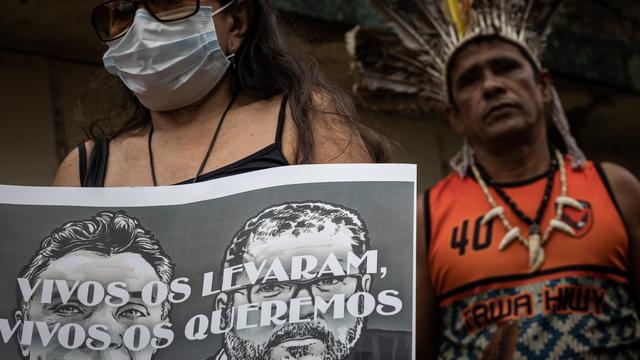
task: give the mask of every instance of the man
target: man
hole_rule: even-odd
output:
[[[139,221],[123,212],[103,211],[86,220],[72,221],[55,230],[41,242],[39,249],[17,277],[27,280],[35,290],[28,300],[24,298],[25,286],[21,286],[17,292],[18,308],[14,314],[15,322],[21,325],[17,333],[24,338],[25,321],[45,322],[54,335],[46,346],[39,338],[43,336],[40,330],[34,332],[31,345],[20,345],[20,355],[26,359],[102,359],[106,360],[125,359],[140,360],[153,358],[156,351],[151,345],[135,351],[125,346],[123,337],[128,328],[138,325],[151,329],[169,321],[170,304],[167,300],[155,306],[142,301],[141,292],[148,283],[160,282],[168,286],[174,275],[174,265],[152,233],[142,227]],[[69,289],[75,289],[68,300],[63,301],[64,294],[57,284],[47,289],[44,283],[51,280],[66,280]],[[67,346],[62,345],[58,334],[68,324],[76,324],[84,329],[73,331],[69,337],[62,337]],[[89,340],[91,326],[101,326],[99,339]],[[108,286],[115,282],[122,282],[119,292]],[[91,284],[90,290],[84,291],[82,284]],[[116,295],[110,301],[105,300],[108,294]],[[98,351],[94,348],[105,348]]]
[[[518,342],[511,350],[501,354],[505,358],[638,358],[640,335],[638,312],[640,276],[640,183],[628,171],[614,164],[596,164],[586,161],[569,132],[568,125],[549,75],[539,64],[538,58],[548,27],[536,28],[531,24],[548,23],[558,1],[513,1],[505,9],[505,2],[447,1],[441,8],[438,1],[422,6],[405,3],[392,9],[386,1],[375,1],[397,28],[406,46],[432,62],[423,93],[443,105],[453,129],[465,138],[464,150],[452,161],[455,171],[419,198],[418,253],[419,283],[418,324],[425,324],[418,335],[425,346],[419,350],[419,356],[437,355],[441,358],[479,358],[498,328],[519,326],[514,339],[506,339],[505,344]],[[559,155],[547,137],[547,120],[549,116],[563,137],[567,155]],[[410,24],[401,19],[409,17],[415,21]],[[447,33],[438,30],[451,28],[453,32]],[[407,17],[393,16],[399,11]],[[394,74],[396,81],[403,76]]]
[[[378,332],[367,329],[367,318],[350,315],[346,310],[343,317],[333,317],[333,311],[315,313],[314,306],[319,299],[330,301],[332,296],[343,294],[345,299],[362,292],[370,293],[373,279],[363,264],[357,269],[348,273],[348,252],[362,258],[371,247],[370,238],[364,222],[358,213],[342,206],[321,202],[298,202],[269,207],[247,221],[244,226],[236,235],[226,250],[222,269],[250,262],[260,265],[264,260],[267,267],[275,261],[279,261],[285,269],[292,269],[292,260],[297,256],[313,256],[319,261],[318,267],[333,253],[347,275],[324,274],[306,279],[283,281],[257,281],[252,284],[244,273],[236,280],[240,288],[222,294],[217,301],[217,309],[223,309],[223,327],[228,327],[234,320],[234,308],[251,303],[262,304],[267,301],[279,300],[291,304],[296,300],[309,299],[305,306],[300,306],[299,322],[284,321],[279,325],[254,327],[247,329],[236,329],[232,326],[224,335],[223,346],[215,356],[215,360],[232,359],[241,360],[294,359],[408,359],[410,355],[411,340],[406,333],[390,331]],[[375,338],[390,345],[385,349],[375,349]],[[250,319],[249,323],[255,323],[259,319]]]

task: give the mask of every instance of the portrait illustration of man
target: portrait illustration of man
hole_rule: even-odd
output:
[[[296,299],[308,298],[308,306],[300,306],[299,322],[286,321],[286,314],[281,323],[244,329],[231,328],[224,335],[222,347],[212,359],[219,360],[231,359],[256,360],[279,359],[379,359],[381,354],[371,354],[371,349],[361,350],[359,344],[369,333],[366,317],[355,316],[345,311],[344,317],[335,318],[331,313],[314,312],[315,302],[321,299],[327,302],[336,294],[343,294],[346,299],[357,293],[370,293],[374,274],[367,273],[362,266],[350,273],[347,269],[349,252],[361,258],[371,247],[371,241],[364,221],[356,211],[339,205],[315,201],[278,204],[265,209],[247,221],[241,230],[237,232],[226,251],[222,269],[249,262],[259,264],[264,261],[271,262],[277,259],[285,269],[291,269],[292,257],[313,255],[321,262],[331,254],[335,255],[338,262],[344,269],[346,275],[318,274],[313,278],[284,281],[275,280],[251,282],[244,273],[238,276],[239,288],[221,294],[216,301],[216,308],[223,310],[222,323],[232,322],[233,313],[232,309],[245,304],[257,304],[277,300],[290,304]],[[396,358],[409,358],[411,342],[406,337],[400,338],[388,333],[386,337],[394,339],[391,347],[404,355]]]
[[[108,334],[107,341],[99,351],[88,346],[86,340],[77,346],[62,346],[55,335],[45,344],[40,338],[41,334],[34,331],[31,344],[18,347],[22,359],[72,359],[139,360],[152,359],[157,351],[150,346],[135,352],[125,346],[123,337],[126,330],[136,325],[151,328],[169,321],[170,304],[167,300],[154,307],[142,301],[141,292],[146,284],[160,282],[168,286],[173,279],[175,266],[152,233],[144,228],[138,220],[121,211],[116,212],[104,211],[86,220],[71,221],[56,229],[42,241],[36,253],[24,267],[17,277],[27,280],[35,290],[28,300],[23,297],[23,291],[17,290],[17,308],[14,313],[14,319],[20,326],[19,335],[26,321],[44,322],[51,332],[59,331],[67,324],[77,324],[86,331],[93,326],[99,325],[102,332]],[[91,296],[95,297],[100,285],[105,289],[115,282],[120,282],[120,292],[128,293],[127,301],[101,301],[90,307],[80,299],[78,284],[93,282]],[[50,296],[43,293],[45,279],[65,281],[70,289],[76,289],[65,302],[63,292],[54,286]],[[93,341],[94,345],[105,341],[104,337],[99,341]]]

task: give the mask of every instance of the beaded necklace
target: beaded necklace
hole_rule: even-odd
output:
[[[542,266],[545,259],[544,246],[548,241],[555,229],[575,237],[575,232],[569,225],[562,221],[565,206],[583,210],[582,203],[568,196],[566,169],[563,156],[559,151],[555,151],[556,161],[552,161],[547,176],[548,181],[542,201],[534,219],[527,217],[493,180],[489,180],[496,191],[509,206],[514,213],[529,226],[527,237],[523,236],[520,228],[511,224],[506,217],[504,207],[498,205],[490,192],[487,183],[476,165],[470,166],[476,180],[480,186],[491,208],[483,217],[482,224],[487,224],[498,216],[506,230],[506,234],[498,245],[501,252],[516,239],[529,250],[529,273],[537,272]],[[546,207],[549,202],[556,165],[559,171],[561,188],[560,194],[555,200],[556,214],[542,234],[540,230],[540,223]]]

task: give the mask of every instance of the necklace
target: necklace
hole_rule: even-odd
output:
[[[231,108],[237,97],[238,93],[236,92],[231,98],[225,109],[222,114],[209,144],[207,151],[200,165],[197,170],[193,179],[192,183],[196,183],[198,180],[212,152],[215,143],[227,114]],[[150,170],[153,183],[153,186],[157,186],[157,181],[152,148],[152,140],[154,129],[153,124],[151,124],[148,136],[148,150],[150,166]]]
[[[551,193],[553,189],[555,173],[558,169],[558,163],[552,151],[549,168],[546,172],[546,176],[547,180],[542,198],[537,210],[534,218],[532,219],[524,213],[504,190],[502,186],[491,177],[481,164],[476,165],[483,180],[492,188],[493,188],[500,197],[509,207],[517,217],[529,226],[529,232],[531,233],[533,229],[539,231],[539,226],[542,220],[545,211],[549,203]]]
[[[504,208],[498,205],[490,192],[489,188],[476,164],[471,166],[472,171],[491,208],[483,217],[482,224],[485,225],[498,216],[507,232],[499,244],[499,251],[502,251],[516,239],[529,250],[529,269],[531,273],[538,271],[542,266],[545,259],[544,246],[548,241],[554,231],[558,230],[575,237],[575,232],[569,225],[562,221],[565,206],[583,210],[582,203],[568,196],[566,170],[563,155],[555,150],[556,166],[552,160],[547,176],[547,183],[541,204],[534,219],[528,218],[503,191],[500,187],[494,187],[498,193],[509,206],[514,213],[530,227],[526,239],[522,234],[519,227],[511,225],[506,217]],[[560,194],[555,200],[556,212],[554,218],[550,220],[549,225],[542,234],[540,230],[540,223],[550,198],[551,190],[557,166],[560,174],[560,183],[561,187]]]

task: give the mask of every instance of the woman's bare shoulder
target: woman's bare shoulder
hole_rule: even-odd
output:
[[[81,186],[80,179],[80,152],[78,146],[68,153],[64,160],[60,163],[53,181],[53,185],[56,186],[77,187]],[[88,140],[84,143],[87,154],[90,154],[94,144],[93,140]]]
[[[316,89],[312,95],[312,109],[309,115],[309,123],[314,143],[312,158],[312,163],[369,163],[373,161],[356,126],[338,112],[331,94]],[[297,158],[298,146],[297,130],[291,114],[291,104],[288,102],[283,133],[283,151],[290,163],[295,163]]]
[[[373,161],[358,130],[358,119],[350,119],[341,114],[334,104],[334,100],[330,94],[319,91],[314,91],[313,98],[314,110],[310,117],[314,140],[313,162],[318,163],[369,163]]]

